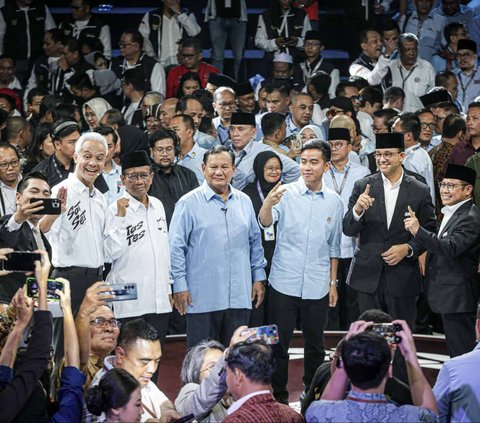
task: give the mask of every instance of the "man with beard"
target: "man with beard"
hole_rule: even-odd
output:
[[[457,60],[459,68],[454,70],[458,81],[458,99],[462,107],[463,112],[467,112],[470,102],[471,104],[480,93],[480,74],[478,73],[477,60],[477,45],[474,41],[466,39],[458,40],[457,51]]]

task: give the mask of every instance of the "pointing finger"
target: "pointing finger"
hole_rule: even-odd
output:
[[[412,210],[410,206],[408,206],[408,211],[410,215],[410,217],[414,217],[415,216],[415,212]]]
[[[369,195],[370,189],[370,184],[367,184],[364,192],[365,195]]]

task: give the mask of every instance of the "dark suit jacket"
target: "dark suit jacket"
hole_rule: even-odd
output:
[[[24,222],[19,230],[10,232],[6,228],[6,226],[11,216],[12,215],[7,215],[0,218],[0,248],[12,248],[17,251],[32,251],[37,249],[37,245],[32,231],[28,223]],[[24,285],[26,277],[24,273],[13,273],[0,277],[0,302],[9,302],[18,289]],[[46,238],[42,233],[42,238],[51,259],[51,246]]]
[[[285,423],[289,422],[294,423],[300,423],[304,421],[303,417],[298,413],[288,406],[276,402],[272,395],[270,394],[262,394],[253,396],[243,403],[241,407],[223,420],[224,423],[239,423],[250,422],[273,423]]]
[[[476,301],[478,297],[478,262],[480,247],[480,214],[478,209],[471,200],[457,209],[439,235],[424,228],[420,228],[415,238],[421,246],[427,249],[426,275],[427,279],[427,296],[430,307],[436,313],[474,312],[476,308]]]
[[[385,272],[387,294],[397,297],[405,297],[419,295],[421,288],[421,278],[418,262],[418,257],[424,250],[404,227],[404,220],[408,205],[414,210],[421,225],[431,231],[436,229],[434,208],[427,185],[404,173],[390,226],[387,230],[385,200],[382,175],[379,171],[356,182],[349,203],[349,209],[344,218],[343,225],[343,232],[348,236],[359,236],[359,243],[354,254],[349,274],[349,283],[355,289],[362,292],[373,294],[377,289],[382,273]],[[380,255],[392,246],[405,243],[409,244],[413,251],[413,257],[401,260],[396,266],[388,266]],[[360,194],[364,192],[367,184],[370,184],[370,196],[375,199],[372,207],[368,209],[358,221],[354,219],[353,208]]]

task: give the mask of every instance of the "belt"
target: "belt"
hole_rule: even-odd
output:
[[[98,276],[103,275],[103,266],[96,268],[82,267],[74,266],[70,266],[68,267],[60,267],[54,268],[58,271],[68,271],[73,272],[87,276],[91,276],[96,275]]]

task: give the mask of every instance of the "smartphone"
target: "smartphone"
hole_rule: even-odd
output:
[[[43,215],[57,215],[61,214],[61,202],[59,199],[55,198],[32,198],[31,197],[30,202],[31,203],[37,202],[42,200],[44,209],[36,212],[32,214]]]
[[[1,262],[1,270],[9,271],[14,272],[31,272],[35,271],[35,261],[41,260],[41,254],[30,251],[13,251],[13,252],[6,254],[7,260]]]
[[[278,344],[279,340],[278,329],[277,325],[274,324],[252,328],[248,328],[249,331],[255,331],[255,334],[250,337],[249,339],[255,340],[259,339],[264,341],[268,345]]]
[[[110,291],[105,291],[104,294],[107,295],[115,295],[115,298],[107,300],[110,301],[114,301],[137,300],[137,283],[127,283],[125,284],[115,284],[107,285],[110,289]]]
[[[58,289],[64,292],[64,283],[55,279],[47,279],[47,301],[52,302],[60,302],[60,296],[54,292]],[[25,286],[26,288],[27,296],[33,298],[38,298],[38,285],[35,277],[27,277]]]
[[[402,330],[402,326],[398,324],[388,323],[378,323],[374,324],[367,329],[376,333],[383,337],[391,344],[397,344],[401,342],[401,338],[396,333]]]

